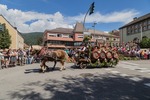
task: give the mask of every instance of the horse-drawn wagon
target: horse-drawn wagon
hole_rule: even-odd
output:
[[[75,58],[75,66],[77,66],[81,68],[85,68],[89,66],[94,67],[111,67],[116,66],[119,60],[117,52],[110,46],[104,46],[104,44],[100,46],[101,45],[98,45],[92,46],[90,40],[91,38],[89,36],[85,36],[83,41],[85,45],[83,46],[87,48],[84,51],[80,50],[77,52],[76,51]],[[97,44],[96,42],[95,44]]]

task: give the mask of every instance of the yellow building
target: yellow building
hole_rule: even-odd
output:
[[[22,48],[23,50],[24,46],[24,40],[22,36],[18,30],[16,29],[18,28],[13,27],[5,18],[3,15],[0,15],[0,22],[1,24],[5,24],[6,25],[6,29],[8,29],[9,33],[11,36],[11,44],[9,48],[14,49]]]

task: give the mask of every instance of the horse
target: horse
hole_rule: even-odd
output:
[[[65,65],[64,67],[65,61],[66,60],[68,59],[68,54],[63,50],[56,50],[52,51],[48,50],[48,48],[47,47],[43,47],[37,54],[37,58],[38,56],[41,60],[41,63],[40,68],[41,66],[41,71],[44,72],[50,68],[46,65],[47,60],[48,61],[53,61],[54,62],[54,66],[53,66],[52,70],[54,70],[57,63],[57,62],[61,62],[59,63],[61,64],[60,71],[65,70]]]

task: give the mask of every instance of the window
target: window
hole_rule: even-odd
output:
[[[148,29],[147,28],[145,25],[143,28],[144,31]]]
[[[136,34],[138,31],[138,29],[133,30],[135,31]]]
[[[129,27],[127,29],[129,32],[131,28]]]
[[[57,34],[57,37],[62,37],[62,34]]]
[[[127,35],[129,35],[131,30],[131,27],[128,27],[127,30]]]
[[[0,26],[0,31],[4,31],[4,27],[1,23]]]
[[[106,38],[106,40],[109,40],[109,38]]]
[[[138,24],[137,25],[136,23],[135,28],[138,28]]]
[[[78,35],[78,38],[83,38],[83,35]]]
[[[71,36],[68,37],[73,38],[72,34]]]
[[[69,38],[69,34],[63,34],[62,37],[67,38]]]
[[[144,26],[147,25],[147,21],[144,21],[143,24]]]
[[[138,28],[138,32],[141,32],[141,28]]]
[[[49,44],[56,45],[62,45],[65,44],[60,41],[49,40],[47,43]]]
[[[148,25],[148,29],[150,29],[150,25]]]
[[[148,21],[148,25],[150,25],[150,18]]]
[[[65,45],[68,46],[74,46],[73,42],[65,42]]]
[[[133,32],[133,30],[131,30],[131,35]]]
[[[57,34],[55,34],[49,33],[49,36],[52,37],[57,37]]]
[[[74,46],[79,46],[83,43],[81,42],[76,42],[75,41]]]

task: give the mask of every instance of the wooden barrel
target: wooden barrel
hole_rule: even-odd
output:
[[[106,55],[104,51],[101,51],[99,56],[100,56],[101,59],[105,59],[106,57]]]
[[[99,59],[99,54],[97,50],[96,50],[92,52],[92,57],[95,59]]]
[[[114,58],[118,59],[119,58],[117,53],[114,53],[113,56]]]
[[[112,58],[112,54],[109,50],[106,54],[107,59],[111,59]]]

